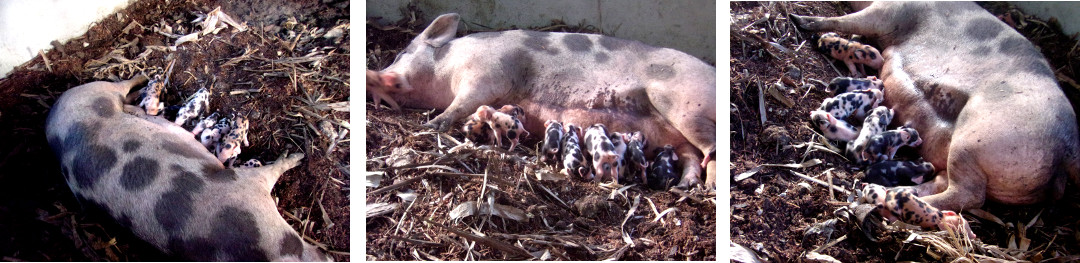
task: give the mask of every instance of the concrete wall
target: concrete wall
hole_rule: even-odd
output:
[[[476,25],[499,29],[515,25],[519,28],[550,25],[552,19],[560,19],[569,25],[591,25],[600,29],[607,35],[640,41],[651,45],[676,49],[693,55],[715,65],[716,57],[716,2],[712,0],[626,1],[622,0],[564,0],[526,1],[520,0],[506,1],[484,0],[445,1],[431,0],[393,0],[389,1],[367,1],[365,14],[369,17],[382,17],[382,24],[400,20],[407,3],[414,2],[424,15],[420,19],[426,23],[443,13],[459,13],[464,23],[459,27],[480,30],[487,29]]]
[[[1049,17],[1056,17],[1061,24],[1065,35],[1070,36],[1080,31],[1080,16],[1076,16],[1080,13],[1080,2],[1066,1],[1061,2],[1009,2],[1022,10],[1025,15],[1034,15],[1045,21],[1049,21]]]
[[[95,0],[91,1],[77,0],[0,0],[0,78],[6,77],[13,68],[22,64],[36,56],[40,50],[51,48],[50,42],[57,40],[63,43],[72,38],[84,34],[89,28],[92,23],[106,16],[127,6],[132,0]]]

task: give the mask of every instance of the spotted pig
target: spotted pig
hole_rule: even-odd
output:
[[[209,110],[209,98],[210,92],[205,88],[200,88],[194,95],[193,94],[178,112],[174,123],[183,126],[187,121],[197,117],[205,110]]]
[[[560,142],[562,141],[564,132],[562,124],[556,120],[547,120],[545,124],[546,130],[543,142],[541,148],[541,161],[546,162],[558,159],[558,155],[560,147]]]
[[[656,190],[665,190],[674,185],[676,180],[678,180],[675,165],[678,160],[678,156],[674,154],[673,149],[671,145],[665,145],[655,157],[648,169],[647,180],[649,188]]]
[[[887,189],[880,185],[861,183],[862,195],[859,201],[865,203],[874,204],[877,212],[886,220],[890,222],[897,220],[926,228],[935,228],[955,232],[959,235],[965,235],[972,240],[976,237],[966,220],[953,211],[940,210],[928,205],[907,189]]]
[[[827,112],[836,118],[841,119],[846,119],[852,116],[860,119],[865,118],[870,111],[878,106],[884,100],[883,93],[879,90],[872,90],[866,90],[843,93],[833,97],[825,99],[819,107],[818,110]]]
[[[848,144],[847,151],[857,163],[865,163],[870,157],[864,154],[866,147],[872,136],[882,133],[886,128],[893,118],[894,112],[890,109],[884,106],[878,106],[864,119],[862,128],[856,140]]]
[[[529,120],[557,119],[564,122],[583,123],[603,123],[612,130],[639,131],[659,145],[672,144],[684,165],[680,187],[701,186],[703,173],[705,189],[715,189],[715,160],[710,161],[704,170],[698,165],[716,146],[716,69],[695,57],[673,49],[649,46],[640,42],[593,34],[544,32],[517,30],[477,33],[460,37],[455,36],[461,19],[458,14],[444,14],[434,19],[426,29],[415,37],[391,65],[379,72],[383,77],[393,73],[393,82],[414,89],[410,94],[389,94],[404,107],[445,110],[424,125],[439,131],[447,131],[454,121],[464,118],[480,105],[520,104]],[[525,121],[525,129],[532,133],[543,134],[543,122]]]
[[[918,186],[925,202],[940,209],[956,211],[979,208],[987,201],[1010,205],[1027,205],[1058,199],[1065,195],[1068,180],[1080,186],[1080,142],[1076,112],[1059,85],[1054,71],[1038,49],[1022,35],[975,3],[969,2],[875,2],[852,4],[858,12],[838,17],[808,17],[792,15],[791,19],[799,28],[814,31],[838,31],[866,36],[881,44],[884,63],[880,74],[888,100],[883,104],[896,111],[895,120],[918,130],[925,145],[917,149],[919,154],[939,170],[936,179]]]
[[[561,172],[569,176],[575,176],[582,179],[589,180],[593,180],[593,175],[589,170],[584,154],[579,143],[581,139],[580,140],[581,128],[572,123],[567,123],[566,128],[566,133],[562,140],[560,152],[563,169]]]
[[[70,189],[82,203],[100,207],[121,225],[128,228],[136,235],[167,254],[194,261],[325,261],[329,259],[315,247],[303,241],[300,236],[279,213],[271,192],[276,181],[285,171],[299,164],[304,154],[293,154],[279,158],[275,163],[256,168],[226,168],[185,129],[159,116],[150,115],[124,98],[133,86],[146,81],[145,76],[122,82],[94,82],[71,88],[62,94],[51,109],[46,121],[46,138],[61,166],[61,171]]]
[[[840,77],[834,78],[829,84],[825,90],[828,92],[833,93],[834,96],[848,92],[861,91],[873,89],[878,90],[882,90],[883,82],[874,76],[869,76],[865,78]]]
[[[494,132],[487,123],[479,119],[478,115],[474,113],[469,116],[462,128],[462,130],[465,134],[467,140],[475,143],[482,144],[490,143],[491,137]]]
[[[886,131],[876,135],[871,136],[863,153],[863,158],[872,162],[878,162],[893,159],[897,150],[902,146],[915,147],[921,145],[923,141],[920,137],[918,132],[913,128],[907,127],[901,127],[894,130]]]
[[[888,187],[901,186],[911,186],[923,183],[933,178],[935,169],[932,163],[921,161],[911,161],[885,160],[871,165],[867,168],[864,181]]]
[[[845,141],[849,142],[857,139],[859,132],[856,128],[847,122],[833,117],[832,115],[826,112],[818,110],[810,112],[811,122],[811,127],[822,134],[827,138],[833,140]]]
[[[497,145],[502,146],[502,141],[504,138],[510,140],[510,148],[511,152],[517,144],[520,138],[526,137],[529,133],[525,131],[520,121],[512,116],[498,111],[488,105],[484,105],[479,107],[475,113],[478,119],[484,122],[491,127],[493,137],[495,137]]]
[[[526,123],[527,121],[524,109],[517,105],[503,105],[498,111],[511,116],[518,119],[522,123]]]
[[[830,55],[836,59],[844,61],[851,74],[858,76],[866,76],[864,65],[867,65],[875,69],[881,69],[884,61],[878,49],[868,45],[863,44],[859,42],[842,38],[836,33],[831,32],[821,35],[818,41],[818,45],[821,51]],[[855,64],[859,64],[858,71],[856,71]]]
[[[158,115],[165,109],[164,102],[161,102],[161,96],[165,89],[165,81],[163,75],[155,75],[144,88],[140,90],[140,101],[138,106],[144,109],[147,114],[152,115]]]
[[[249,120],[243,116],[237,115],[232,117],[231,125],[226,136],[222,138],[215,151],[218,160],[230,167],[232,162],[241,152],[241,144],[246,147],[249,143],[247,136],[247,132],[249,125]]]
[[[595,176],[594,180],[605,180],[609,179],[618,181],[619,169],[618,163],[620,156],[616,152],[616,148],[609,136],[605,125],[597,123],[586,129],[584,139],[584,148],[587,154],[586,157],[591,163],[591,168]]]
[[[625,159],[627,164],[625,168],[630,175],[638,175],[641,183],[648,183],[646,173],[648,165],[644,152],[645,146],[647,145],[647,141],[642,133],[636,131],[631,135],[627,145],[628,149],[627,150]]]

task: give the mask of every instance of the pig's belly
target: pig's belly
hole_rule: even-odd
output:
[[[919,131],[925,142],[919,149],[921,156],[938,167],[944,167],[950,176],[983,176],[986,181],[986,196],[988,200],[1006,204],[1029,204],[1043,200],[1061,179],[1059,171],[1067,152],[1075,152],[1076,138],[1075,115],[1053,77],[1052,73],[1037,53],[1019,52],[991,52],[977,44],[960,45],[938,37],[936,45],[898,45],[886,56],[887,62],[882,74],[886,82],[886,106],[895,107],[897,114],[893,126],[910,124]],[[1013,48],[1026,51],[1030,45]],[[998,49],[996,42],[992,48]]]

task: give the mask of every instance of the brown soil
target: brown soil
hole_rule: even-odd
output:
[[[537,171],[550,172],[551,166],[537,164],[536,152],[539,136],[532,136],[513,152],[490,147],[458,146],[465,138],[459,130],[439,135],[419,125],[440,112],[405,109],[399,113],[368,102],[367,107],[367,162],[365,166],[369,172],[384,172],[368,176],[369,180],[382,180],[376,188],[369,188],[366,196],[367,218],[367,260],[502,260],[531,258],[525,252],[542,259],[573,260],[716,260],[716,197],[691,191],[685,199],[675,192],[653,191],[635,185],[619,194],[595,184],[561,177],[537,179]],[[369,18],[367,26],[367,68],[378,70],[392,63],[395,54],[428,25],[423,21],[399,21],[389,25],[378,23],[376,18]],[[451,210],[466,202],[478,200],[520,209],[528,218],[520,221],[491,216],[469,216],[456,220],[450,218]],[[589,27],[569,26],[556,22],[547,31],[592,32]],[[397,206],[386,213],[374,214],[370,210],[377,205]],[[654,223],[657,213],[669,208],[677,209]],[[636,198],[639,204],[621,229]],[[622,236],[624,231],[635,245],[629,245]],[[464,236],[481,235],[476,243]],[[407,202],[402,199],[415,195],[415,201]]]
[[[324,31],[349,23],[349,1],[287,1],[273,0],[238,3],[227,1],[176,1],[150,0],[140,1],[94,25],[88,33],[49,52],[47,62],[39,56],[0,81],[0,128],[0,169],[0,254],[3,260],[57,261],[127,261],[172,260],[115,223],[100,211],[83,210],[61,177],[59,167],[45,140],[44,122],[51,105],[64,90],[92,81],[126,79],[136,74],[160,72],[168,63],[167,55],[176,61],[164,99],[167,106],[176,105],[202,87],[211,87],[211,109],[225,113],[243,113],[251,119],[250,144],[237,159],[272,161],[285,152],[302,152],[307,155],[300,165],[280,177],[273,194],[285,219],[307,239],[325,247],[337,261],[349,261],[349,143],[338,143],[332,152],[327,151],[331,143],[318,124],[324,119],[337,124],[330,127],[340,132],[347,130],[348,112],[328,109],[327,104],[348,101],[349,32],[346,27],[342,38],[321,38]],[[167,24],[178,34],[190,33],[195,26],[191,21],[219,6],[226,13],[250,26],[251,30],[238,33],[231,28],[182,45],[175,52],[153,51],[143,58],[138,56],[154,46],[169,46],[176,40],[153,31]],[[112,68],[88,67],[86,62],[104,57],[113,49],[133,63]],[[293,62],[282,60],[313,55],[311,61]],[[295,19],[296,25],[284,23],[290,17]],[[116,59],[107,65],[119,65]],[[137,39],[133,45],[123,45]]]
[[[865,234],[855,224],[843,219],[839,220],[831,234],[813,234],[814,225],[839,217],[833,212],[846,204],[846,195],[829,191],[823,186],[811,182],[809,189],[798,184],[807,181],[794,175],[789,170],[829,181],[825,174],[830,171],[832,184],[850,189],[854,179],[861,177],[855,165],[834,154],[817,151],[805,156],[806,148],[784,149],[784,145],[818,141],[809,127],[807,113],[815,108],[827,97],[823,85],[811,80],[826,82],[847,72],[846,66],[814,50],[809,38],[814,33],[797,31],[787,18],[788,14],[835,16],[851,12],[847,5],[828,2],[797,2],[779,3],[733,2],[731,32],[731,136],[732,166],[731,199],[732,241],[752,249],[761,257],[783,262],[803,260],[804,255],[814,250],[844,262],[921,261],[942,261],[938,248],[929,248],[923,242],[904,242],[910,234],[946,236],[936,232],[889,229]],[[986,252],[998,248],[1016,259],[1036,261],[1049,259],[1069,261],[1078,259],[1075,254],[1080,253],[1079,222],[1073,211],[1078,207],[1076,190],[1060,201],[1036,206],[1016,207],[989,204],[982,209],[1004,221],[1004,225],[965,213],[980,241],[967,257],[978,260],[983,255],[1001,259]],[[1074,104],[1077,100],[1077,86],[1066,81],[1080,77],[1075,67],[1080,60],[1075,50],[1076,38],[1063,35],[1060,30],[1029,18],[1028,23],[1017,29],[1039,46],[1059,76],[1061,86]],[[783,93],[795,103],[789,108],[765,92],[765,105],[768,121],[761,123],[758,90],[777,82],[790,66],[801,70],[803,83],[813,85],[813,89],[796,88],[794,93]],[[734,176],[765,164],[800,163],[819,158],[823,163],[814,167],[795,169],[766,167],[746,179],[735,181]],[[983,5],[997,16],[1011,9],[1007,4],[995,3]],[[750,35],[755,35],[794,51],[789,53],[763,45]],[[1026,247],[1021,236],[1031,240]],[[828,242],[845,239],[831,246]],[[913,151],[900,153],[911,157]]]

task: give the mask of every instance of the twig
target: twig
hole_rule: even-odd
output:
[[[49,72],[53,72],[53,70],[51,66],[51,64],[47,56],[43,50],[39,50],[39,54],[42,58],[44,62],[46,68]]]
[[[696,203],[700,203],[704,202],[701,198],[694,196],[691,195],[680,189],[672,187],[668,191],[679,195],[682,197],[690,199],[696,202]]]
[[[466,239],[475,242],[497,249],[509,255],[515,255],[527,258],[534,258],[531,254],[523,249],[509,245],[505,242],[496,240],[489,238],[477,236],[442,224],[431,221],[413,214],[413,217],[429,224],[442,228]]]
[[[850,191],[847,190],[825,182],[815,178],[810,177],[806,175],[805,175],[791,170],[787,170],[791,173],[806,180],[813,182],[826,187],[829,187],[846,195],[851,195]]]
[[[758,89],[759,107],[759,111],[761,123],[762,126],[764,126],[767,119],[765,110],[766,110],[763,87],[760,82],[756,82]]]

